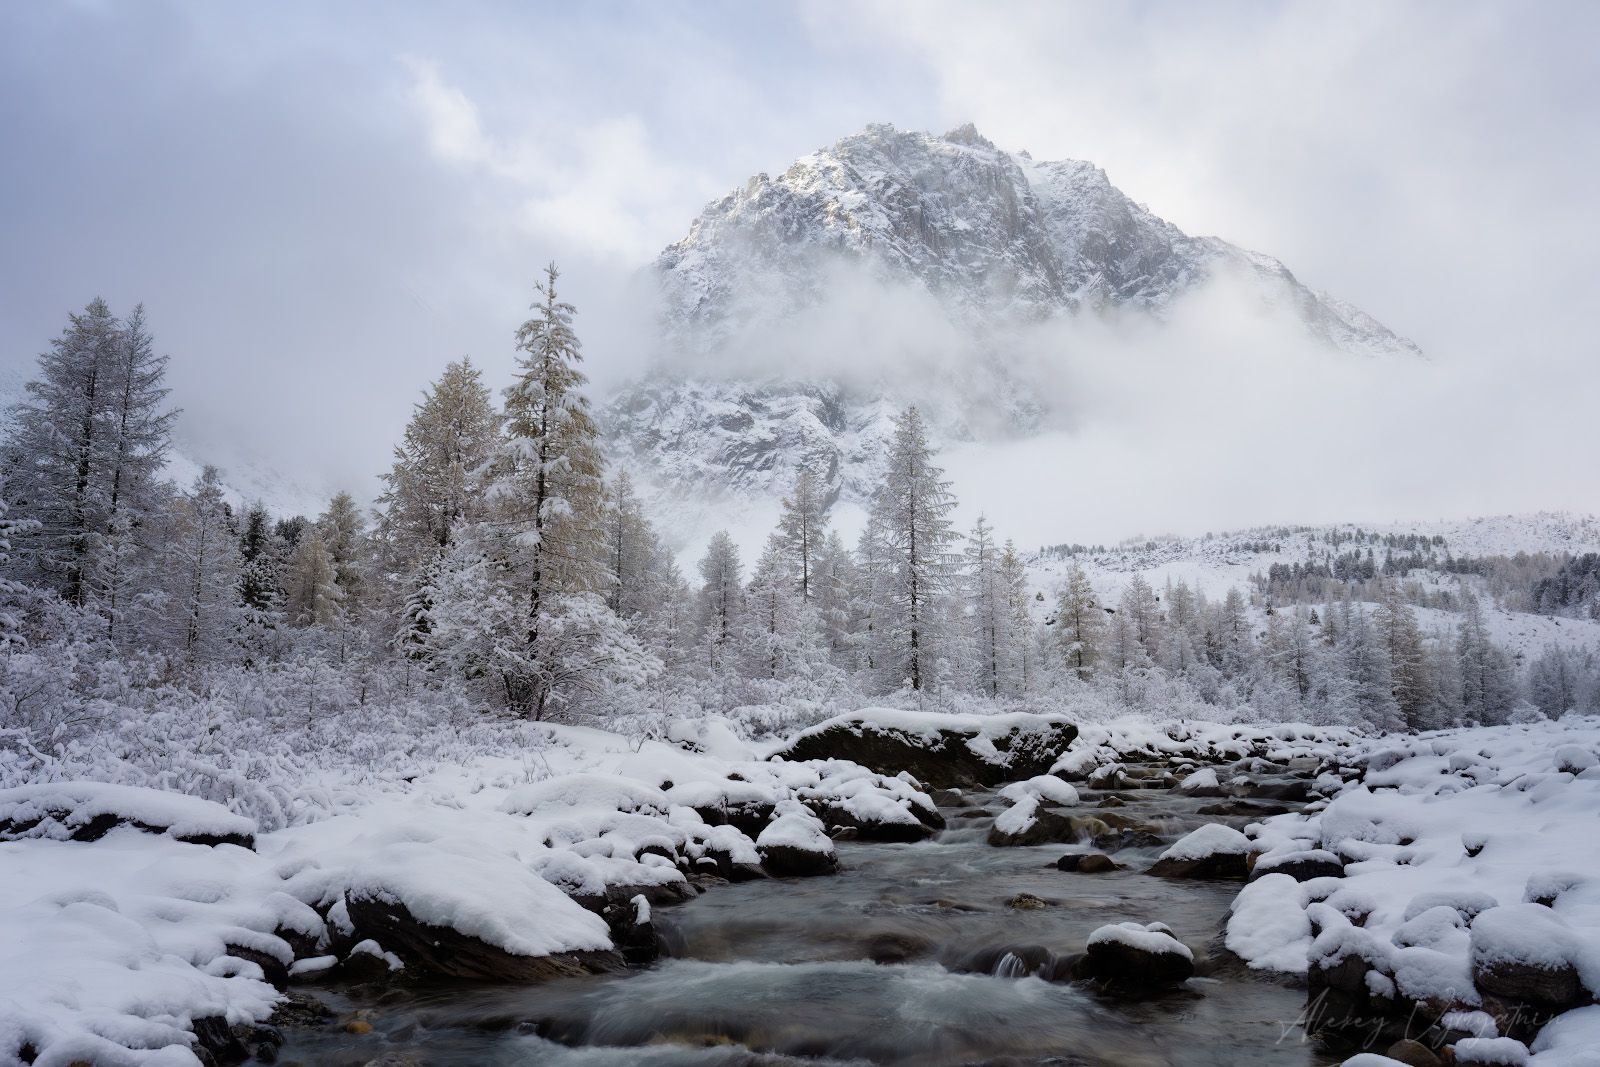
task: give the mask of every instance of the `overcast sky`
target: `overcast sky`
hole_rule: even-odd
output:
[[[970,120],[1001,147],[1096,161],[1122,189],[1182,227],[1266,251],[1420,343],[1443,370],[1425,411],[1426,439],[1401,433],[1412,479],[1376,478],[1366,497],[1353,481],[1330,500],[1289,496],[1285,521],[1330,508],[1365,520],[1549,507],[1600,510],[1600,264],[1596,174],[1600,174],[1600,5],[1589,3],[1041,4],[710,4],[104,3],[0,4],[0,363],[25,367],[75,308],[101,293],[120,311],[142,299],[170,367],[188,450],[225,464],[257,459],[310,486],[370,489],[419,392],[449,359],[468,353],[503,380],[536,269],[551,258],[563,264],[599,388],[626,378],[643,359],[624,294],[630,276],[720,193],[877,120],[936,132]],[[1174,516],[1170,529],[1219,518],[1262,519],[1263,501],[1240,479],[1215,514]],[[1382,437],[1404,413],[1391,404],[1349,410],[1339,431]],[[1159,519],[1106,507],[1080,539],[1146,530]]]

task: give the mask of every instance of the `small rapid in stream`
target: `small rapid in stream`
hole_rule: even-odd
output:
[[[344,1020],[360,1018],[373,1032],[350,1035],[339,1025],[288,1029],[279,1064],[409,1065],[636,1065],[875,1064],[898,1065],[1033,1064],[1193,1067],[1267,1064],[1320,1067],[1340,1058],[1316,1046],[1296,1024],[1305,1003],[1305,991],[1251,973],[1222,949],[1220,933],[1238,884],[1170,880],[1143,874],[1162,847],[1129,848],[1112,853],[1124,870],[1087,874],[1056,870],[1057,857],[1089,846],[991,847],[985,835],[1005,800],[972,792],[963,806],[943,807],[949,827],[931,841],[912,844],[839,843],[842,870],[836,876],[716,885],[689,902],[655,910],[668,955],[643,969],[521,986],[455,986],[375,992],[306,987]],[[1195,953],[1199,974],[1174,991],[1133,999],[1035,976],[1059,957],[1081,951],[1091,930],[1124,920],[1165,922]],[[1117,812],[1149,823],[1167,842],[1208,821],[1243,826],[1249,819],[1197,814],[1210,801],[1163,790],[1130,789]],[[1108,793],[1082,789],[1085,814]]]

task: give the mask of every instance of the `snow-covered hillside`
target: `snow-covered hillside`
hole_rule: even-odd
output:
[[[1028,560],[1031,587],[1045,599],[1037,607],[1045,612],[1071,567],[1081,565],[1104,604],[1114,604],[1133,575],[1141,574],[1158,591],[1181,582],[1216,601],[1231,589],[1261,593],[1259,580],[1275,565],[1309,564],[1353,552],[1364,558],[1369,549],[1379,574],[1392,558],[1395,566],[1415,553],[1430,553],[1438,564],[1546,554],[1552,557],[1600,551],[1600,517],[1546,511],[1542,513],[1406,523],[1345,524],[1329,527],[1275,526],[1189,537],[1136,538],[1115,546],[1052,546],[1032,553]],[[1515,657],[1528,658],[1553,644],[1582,649],[1600,649],[1600,620],[1553,617],[1518,609],[1528,607],[1493,587],[1481,574],[1452,572],[1436,566],[1409,570],[1400,580],[1417,584],[1422,596],[1470,592],[1485,599],[1485,621],[1494,639]],[[1455,611],[1414,604],[1420,626],[1428,633],[1450,632],[1457,623]],[[1259,617],[1267,597],[1255,609]]]

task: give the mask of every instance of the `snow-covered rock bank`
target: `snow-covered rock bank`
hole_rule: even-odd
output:
[[[962,715],[881,708],[870,708],[832,718],[798,734],[779,754],[790,760],[843,759],[859,763],[883,774],[908,773],[923,785],[935,787],[992,786],[1007,781],[1028,778],[1045,773],[1077,736],[1077,727],[1064,716],[1049,714]]]
[[[1437,1047],[1468,1037],[1532,1042],[1534,1064],[1600,1063],[1592,1044],[1585,1060],[1568,1054],[1578,1043],[1560,1036],[1584,1030],[1600,987],[1600,762],[1600,720],[1570,719],[1540,724],[1450,731],[1410,738],[1381,738],[1367,742],[1346,761],[1360,774],[1339,785],[1330,774],[1321,783],[1337,794],[1303,815],[1280,816],[1251,827],[1257,870],[1269,868],[1237,897],[1227,932],[1227,946],[1256,968],[1307,974],[1313,1027],[1418,1040]],[[1296,879],[1281,866],[1312,853],[1342,867],[1342,876]],[[1477,1046],[1467,1045],[1458,1060],[1468,1062]]]
[[[176,1065],[235,1059],[277,1044],[269,1021],[289,978],[326,981],[535,980],[647,961],[657,953],[649,906],[681,900],[725,878],[826,874],[838,865],[831,835],[914,841],[943,823],[931,801],[913,784],[842,760],[772,761],[726,732],[701,726],[671,732],[676,742],[637,742],[591,729],[550,726],[534,767],[523,756],[483,755],[463,764],[435,766],[397,788],[372,789],[333,813],[272,829],[205,798],[134,786],[80,781],[33,783],[0,792],[0,1062]]]

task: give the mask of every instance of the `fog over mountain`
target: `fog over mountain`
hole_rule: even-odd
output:
[[[869,496],[894,412],[909,402],[925,408],[945,443],[1017,441],[1068,428],[1094,374],[1073,361],[1121,362],[1136,358],[1141,336],[1177,336],[1194,345],[1197,368],[1217,370],[1193,321],[1196,309],[1227,301],[1267,323],[1285,348],[1307,350],[1310,359],[1416,360],[1418,347],[1349,303],[1308,288],[1282,262],[1213,237],[1191,237],[1123,194],[1091,162],[1045,162],[1000,150],[969,124],[939,137],[878,124],[798,160],[777,178],[759,174],[703,210],[685,237],[664,249],[651,270],[661,293],[661,335],[655,364],[641,381],[624,387],[604,410],[625,454],[683,510],[698,493],[707,508],[776,499],[803,465],[823,476],[832,496],[859,503]]]

